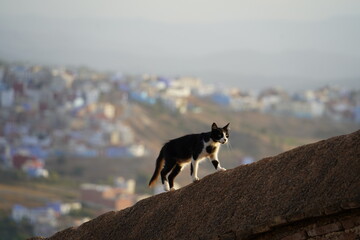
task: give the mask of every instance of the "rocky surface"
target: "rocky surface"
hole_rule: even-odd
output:
[[[215,173],[176,191],[160,194],[141,201],[134,206],[118,212],[108,212],[76,228],[68,228],[46,239],[53,240],[74,239],[105,239],[109,240],[128,239],[148,239],[250,239],[257,235],[267,233],[280,226],[289,226],[300,221],[312,221],[316,218],[337,214],[360,208],[360,130],[351,134],[335,137],[315,143],[302,146],[275,156],[266,158],[252,164],[242,166],[223,172]],[[40,237],[32,239],[45,239]]]

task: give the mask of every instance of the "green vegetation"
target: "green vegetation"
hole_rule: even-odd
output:
[[[61,176],[58,172],[54,171],[50,171],[49,176],[48,178],[33,178],[26,175],[23,171],[15,169],[11,169],[3,170],[5,169],[0,169],[0,183],[13,185],[20,184],[24,185],[29,184],[31,185],[38,184],[53,185],[66,187],[73,188],[77,188],[78,186],[78,182],[77,182],[72,179],[64,177]],[[79,173],[83,171],[82,167],[78,168],[76,168],[72,171]]]
[[[72,210],[69,214],[69,216],[76,218],[86,217],[93,218],[97,216],[97,214],[93,212],[95,211],[85,206],[83,206],[82,209],[78,210]]]
[[[6,215],[9,215],[2,211],[0,213],[0,238],[5,240],[23,240],[28,238],[32,236],[33,234],[33,229],[30,223],[26,220],[24,220],[18,223],[14,221],[9,217]]]
[[[27,179],[27,178],[26,174],[22,171],[16,170],[17,169],[12,169],[4,170],[0,169],[0,182],[6,184],[4,183],[8,184],[15,183],[13,182],[26,181]]]
[[[148,183],[151,176],[148,174],[144,172],[138,172],[136,176],[136,192],[139,194],[151,194],[152,192],[152,190],[148,187]]]

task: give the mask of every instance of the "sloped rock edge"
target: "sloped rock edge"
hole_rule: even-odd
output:
[[[141,201],[132,207],[118,212],[110,212],[96,218],[76,228],[70,228],[60,232],[47,239],[55,240],[60,239],[188,239],[216,239],[220,236],[244,237],[268,231],[276,226],[318,216],[337,213],[350,208],[358,208],[360,201],[360,131],[351,134],[336,137],[296,148],[273,157],[266,158],[252,164],[238,167],[227,171],[210,175],[197,182],[173,192],[164,193]]]

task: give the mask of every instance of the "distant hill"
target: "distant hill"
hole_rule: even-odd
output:
[[[278,53],[262,53],[258,51],[232,51],[209,55],[200,59],[193,59],[192,65],[198,67],[192,71],[210,82],[216,83],[225,81],[230,86],[237,86],[244,89],[250,90],[256,86],[269,87],[274,86],[278,86],[292,91],[316,88],[326,85],[331,85],[351,87],[359,87],[358,81],[360,74],[358,67],[360,63],[360,57],[327,52],[305,50],[297,51],[285,51]]]
[[[45,239],[50,240],[75,239],[104,239],[113,240],[124,239],[128,240],[135,239],[255,239],[313,239],[317,238],[330,239],[358,239],[360,226],[360,160],[360,130],[353,133],[332,138],[296,148],[273,157],[269,157],[252,164],[242,166],[223,172],[210,175],[195,183],[176,191],[165,193],[142,200],[135,205],[122,211],[116,212],[112,211],[98,217],[76,228],[69,228]]]
[[[243,164],[242,159],[248,156],[252,157],[255,161],[268,156],[272,156],[299,146],[326,138],[354,131],[359,128],[358,124],[345,124],[324,119],[299,119],[288,117],[271,115],[253,112],[235,112],[229,109],[215,105],[207,99],[191,98],[190,103],[203,109],[201,114],[190,112],[184,115],[169,112],[167,109],[163,109],[159,106],[153,106],[131,103],[132,115],[125,121],[135,132],[136,139],[148,147],[149,152],[147,156],[137,159],[100,159],[96,158],[84,159],[69,158],[62,161],[51,159],[47,162],[47,168],[51,171],[83,181],[99,182],[107,179],[111,176],[123,176],[127,178],[136,178],[141,175],[145,177],[150,178],[154,168],[157,155],[162,145],[169,140],[178,137],[191,133],[209,132],[212,122],[224,125],[230,122],[230,143],[221,147],[219,155],[220,160],[225,168],[233,168]],[[183,186],[189,184],[191,181],[188,165],[176,180]],[[213,165],[206,161],[200,165],[199,172],[200,177],[207,175],[214,172]],[[82,169],[81,174],[74,174],[74,169]],[[139,188],[142,183],[138,182]]]
[[[6,60],[28,61],[45,64],[86,65],[97,69],[119,71],[130,73],[152,73],[170,75],[195,75],[207,81],[236,85],[248,89],[277,85],[293,89],[300,87],[312,87],[316,81],[320,85],[333,83],[354,88],[360,75],[359,65],[360,61],[360,31],[358,26],[359,16],[337,17],[314,21],[289,21],[272,20],[254,21],[248,20],[208,24],[170,24],[140,20],[116,18],[80,18],[25,16],[9,16],[5,14],[0,18],[0,33],[2,37],[0,47],[0,56]]]

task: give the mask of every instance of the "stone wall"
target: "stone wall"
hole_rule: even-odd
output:
[[[301,220],[288,225],[279,226],[267,232],[253,236],[249,236],[248,239],[257,240],[264,240],[268,239],[277,240],[360,240],[360,209],[351,209],[339,214],[331,215],[309,219]],[[237,237],[232,239],[238,239]]]

